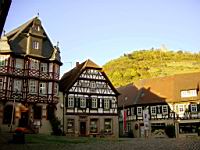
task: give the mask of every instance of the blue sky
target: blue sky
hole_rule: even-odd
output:
[[[114,59],[124,54],[137,49],[142,49],[159,48],[163,43],[169,50],[177,50],[181,49],[193,52],[200,52],[200,1],[198,0],[13,0],[11,6],[5,26],[6,33],[30,19],[36,16],[38,12],[43,25],[53,44],[56,45],[58,40],[60,44],[61,54],[62,60],[64,64],[61,69],[61,75],[75,65],[76,61],[82,62],[89,58],[101,66],[110,60]]]

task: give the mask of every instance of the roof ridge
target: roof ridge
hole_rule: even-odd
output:
[[[17,38],[17,34],[18,36],[21,31],[22,31],[31,23],[37,18],[39,17],[35,17],[31,19],[26,22],[18,27],[9,32],[4,36],[8,36],[7,37],[14,35],[12,34],[16,34],[11,38],[12,40],[15,39],[16,36]]]

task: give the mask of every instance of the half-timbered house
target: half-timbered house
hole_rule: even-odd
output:
[[[64,128],[65,132],[69,135],[80,136],[101,136],[101,135],[114,137],[118,137],[118,122],[117,105],[117,101],[118,93],[106,75],[103,69],[90,60],[88,60],[80,64],[77,64],[75,68],[64,74],[60,81],[60,89],[62,92],[65,105],[64,116]]]
[[[135,137],[141,137],[145,135],[145,130],[148,130],[150,136],[161,136],[162,130],[164,130],[167,125],[173,125],[175,128],[176,137],[191,136],[197,136],[200,130],[200,94],[199,89],[200,77],[199,79],[200,73],[188,73],[186,74],[179,74],[171,76],[166,77],[162,77],[150,79],[141,80],[123,87],[117,88],[121,95],[120,94],[118,101],[118,108],[121,112],[125,111],[127,115],[126,120],[126,125],[125,132],[133,132]],[[145,127],[144,115],[143,110],[148,110],[148,127]],[[123,132],[123,119],[121,114],[119,119],[120,133],[122,136]],[[167,136],[163,134],[162,136]]]
[[[49,115],[51,114],[59,100],[58,93],[58,86],[61,62],[60,57],[60,52],[58,46],[53,46],[40,21],[37,16],[12,31],[1,37],[0,44],[0,127],[2,131],[6,131],[11,130],[16,127],[29,127],[34,130],[41,133],[47,132],[51,132],[51,127],[49,123]]]

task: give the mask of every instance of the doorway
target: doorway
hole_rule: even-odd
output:
[[[19,120],[19,127],[27,127],[28,125],[28,111],[24,112],[21,112],[21,118]]]
[[[80,136],[86,136],[86,122],[80,122]]]

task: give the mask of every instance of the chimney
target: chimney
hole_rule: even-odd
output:
[[[76,68],[79,64],[79,62],[76,62]]]

